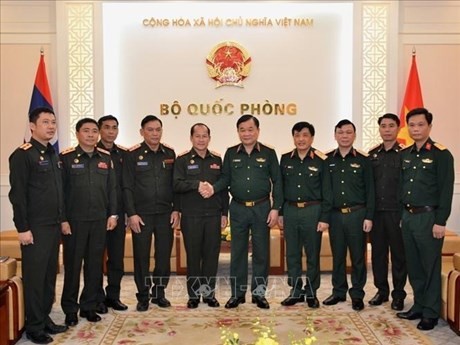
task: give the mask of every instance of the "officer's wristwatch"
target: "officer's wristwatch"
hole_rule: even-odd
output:
[[[115,218],[113,219],[118,220],[119,216],[117,215],[111,215],[110,218]]]

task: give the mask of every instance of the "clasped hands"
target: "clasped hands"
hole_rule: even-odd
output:
[[[212,185],[206,181],[200,181],[199,184],[198,191],[203,198],[210,198],[214,193],[214,189]]]

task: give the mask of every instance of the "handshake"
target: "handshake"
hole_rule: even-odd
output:
[[[210,198],[214,193],[214,189],[212,185],[206,181],[200,181],[199,184],[198,191],[203,198]]]

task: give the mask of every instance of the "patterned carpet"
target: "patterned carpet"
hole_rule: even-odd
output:
[[[279,302],[285,297],[289,290],[285,283],[284,277],[271,277],[267,297],[271,304],[270,310],[261,310],[251,303],[249,298],[246,303],[233,310],[228,310],[223,307],[211,308],[202,303],[193,311],[186,308],[185,277],[172,277],[167,296],[173,304],[171,308],[163,309],[151,304],[150,309],[144,313],[135,312],[135,288],[132,276],[126,276],[123,280],[122,300],[130,307],[127,312],[115,312],[110,310],[108,314],[102,316],[102,322],[90,323],[80,318],[79,324],[66,333],[54,336],[54,344],[160,344],[178,344],[221,345],[221,335],[220,326],[224,326],[239,334],[240,344],[250,344],[255,342],[256,338],[252,330],[258,317],[264,325],[271,326],[277,335],[280,344],[289,344],[289,339],[299,339],[303,337],[305,328],[310,325],[314,328],[313,334],[318,339],[314,344],[346,345],[351,344],[371,344],[392,345],[432,344],[431,340],[416,329],[414,323],[396,318],[388,303],[378,307],[366,307],[362,312],[353,312],[350,301],[328,307],[322,306],[317,310],[309,309],[304,303],[289,307],[282,307]],[[223,279],[218,282],[218,292],[217,297],[223,305],[228,298],[229,287],[225,286],[227,280]],[[64,316],[57,302],[52,310],[52,318],[58,323],[63,323]],[[59,274],[57,290],[59,294],[62,287],[62,274]],[[24,336],[18,344],[28,344]],[[321,291],[326,296],[331,290]]]

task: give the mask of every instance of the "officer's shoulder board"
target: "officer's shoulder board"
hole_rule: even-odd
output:
[[[398,146],[400,150],[402,150],[406,148],[406,145],[402,144],[403,143],[398,143]]]
[[[381,146],[380,142],[379,144],[377,144],[369,149],[368,152],[370,153],[375,150]]]
[[[31,148],[32,146],[32,144],[28,142],[26,143],[25,143],[18,147],[21,149],[25,151]]]
[[[178,158],[182,156],[184,156],[188,154],[191,150],[187,150],[183,152],[178,155]]]
[[[211,150],[210,149],[210,153],[214,156],[221,157],[221,154],[218,152]]]
[[[110,152],[102,148],[98,147],[95,149],[100,152],[106,154],[110,156]]]
[[[314,152],[315,154],[316,155],[323,160],[326,160],[327,159],[327,155],[320,151],[316,149],[315,150]]]
[[[287,156],[291,157],[293,155],[295,148],[293,151],[292,149],[288,151],[281,154],[283,155],[280,156]]]
[[[358,149],[356,149],[357,152],[366,157],[370,156],[369,155],[368,153],[362,150]]]
[[[121,145],[117,144],[117,146],[116,144],[117,148],[121,150],[121,151],[125,151],[125,152],[129,150],[129,149]]]
[[[141,147],[141,143],[137,143],[139,144],[136,144],[128,149],[128,151],[132,152],[133,151],[134,151],[140,147]]]
[[[62,152],[61,150],[61,155],[65,155],[75,151],[77,149],[74,147],[70,147],[66,149],[65,148]]]
[[[448,149],[443,145],[441,144],[436,142],[435,144],[434,142],[434,146],[437,148],[442,151]]]
[[[161,143],[163,146],[169,149],[174,151],[174,148],[171,146],[165,143]]]

